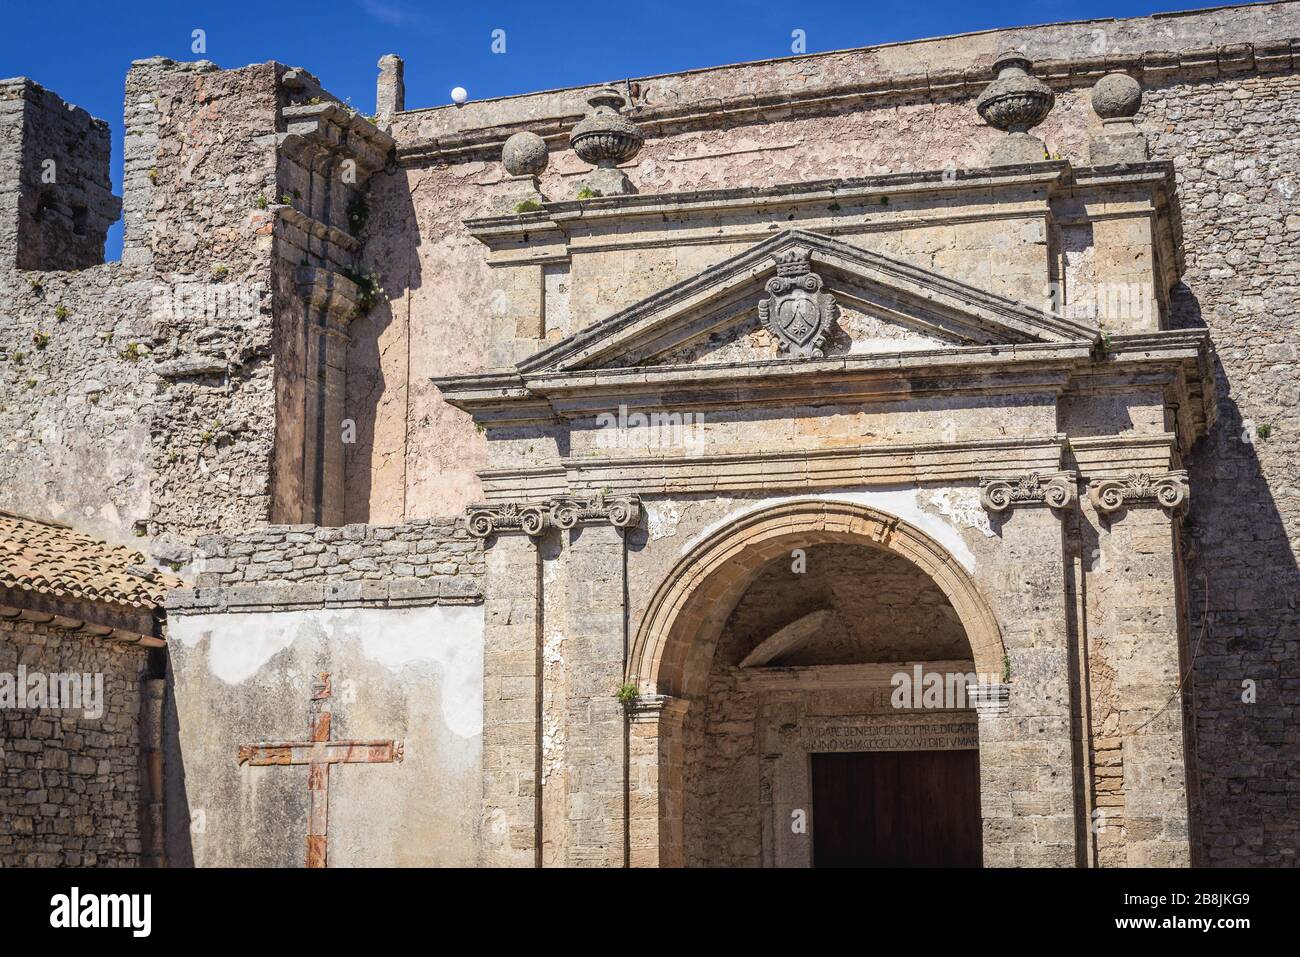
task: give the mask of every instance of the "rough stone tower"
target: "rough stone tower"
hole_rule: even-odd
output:
[[[107,230],[120,214],[120,200],[112,194],[109,176],[110,132],[107,123],[72,105],[25,77],[0,81],[0,164],[4,171],[0,186],[0,255],[17,268],[33,270],[79,269],[102,262]]]

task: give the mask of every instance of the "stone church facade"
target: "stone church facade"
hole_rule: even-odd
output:
[[[1294,864],[1300,841],[1297,427],[1300,254],[1300,4],[1285,2],[1128,20],[1060,24],[781,59],[433,109],[406,109],[400,58],[382,59],[375,116],[359,116],[301,68],[138,61],[128,75],[123,261],[99,262],[113,217],[105,127],[27,79],[0,85],[0,117],[19,178],[4,185],[0,508],[150,555],[154,570],[116,552],[113,575],[146,575],[157,620],[138,634],[165,647],[118,676],[150,713],[142,863],[194,865],[807,866],[845,861],[1071,867]],[[20,541],[0,601],[0,665],[25,655],[33,620],[65,644],[115,641],[50,611],[43,552]],[[0,833],[0,861],[61,853],[58,802],[25,833]],[[23,754],[42,754],[25,715],[0,720]],[[43,764],[4,758],[0,798]],[[50,154],[62,170],[47,188],[38,173]],[[124,790],[134,768],[106,768]]]

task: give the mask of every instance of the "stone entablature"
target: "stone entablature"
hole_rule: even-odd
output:
[[[970,284],[1064,319],[1089,304],[1073,301],[1073,285],[1061,281],[1071,267],[1064,259],[1065,236],[1086,228],[1094,231],[1096,282],[1133,286],[1134,315],[1111,308],[1106,324],[1115,332],[1149,331],[1166,326],[1167,292],[1182,273],[1180,225],[1171,163],[1138,163],[1101,170],[1074,166],[1060,159],[993,168],[935,170],[757,188],[650,194],[535,203],[536,212],[466,219],[468,232],[488,246],[494,280],[507,295],[499,329],[501,339],[532,340],[531,353],[551,331],[544,271],[569,270],[566,332],[575,332],[663,289],[663,277],[683,281],[705,274],[723,258],[770,240],[774,226],[837,239],[873,254],[876,250],[901,261],[927,265],[937,274]],[[653,264],[654,285],[635,271],[626,275],[633,250],[639,267]],[[995,269],[986,258],[992,245],[1000,249]],[[611,269],[622,275],[618,285],[607,282]]]

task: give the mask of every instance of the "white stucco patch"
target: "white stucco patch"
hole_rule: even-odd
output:
[[[674,536],[680,519],[680,512],[672,502],[645,502],[645,507],[649,537],[651,541],[656,541],[666,537]]]
[[[190,647],[208,639],[208,663],[211,673],[225,683],[233,685],[241,684],[253,677],[278,653],[295,642],[304,623],[302,613],[278,614],[269,612],[218,616],[174,616],[169,622],[169,638]]]
[[[871,489],[859,491],[773,497],[756,500],[712,523],[685,543],[679,551],[684,556],[700,543],[726,525],[745,515],[790,502],[815,500],[863,505],[902,519],[928,534],[947,550],[969,572],[974,573],[976,562],[975,557],[966,544],[958,527],[951,519],[923,509],[919,500],[919,491],[916,487]]]
[[[971,528],[980,532],[986,537],[994,537],[994,532],[989,524],[987,512],[981,503],[978,490],[969,488],[960,489],[942,489],[931,491],[927,496],[927,502],[941,514],[950,518],[962,526]]]
[[[550,665],[558,665],[563,663],[563,656],[561,650],[561,646],[564,640],[564,634],[556,632],[548,636],[544,642],[542,655],[544,663]]]

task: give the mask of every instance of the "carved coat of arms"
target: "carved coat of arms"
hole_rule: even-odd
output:
[[[759,303],[760,322],[776,339],[783,354],[808,358],[819,358],[824,355],[823,346],[836,318],[836,305],[831,295],[822,292],[822,279],[812,271],[809,251],[802,249],[793,249],[776,257],[777,275],[768,281],[765,288],[770,295]]]

